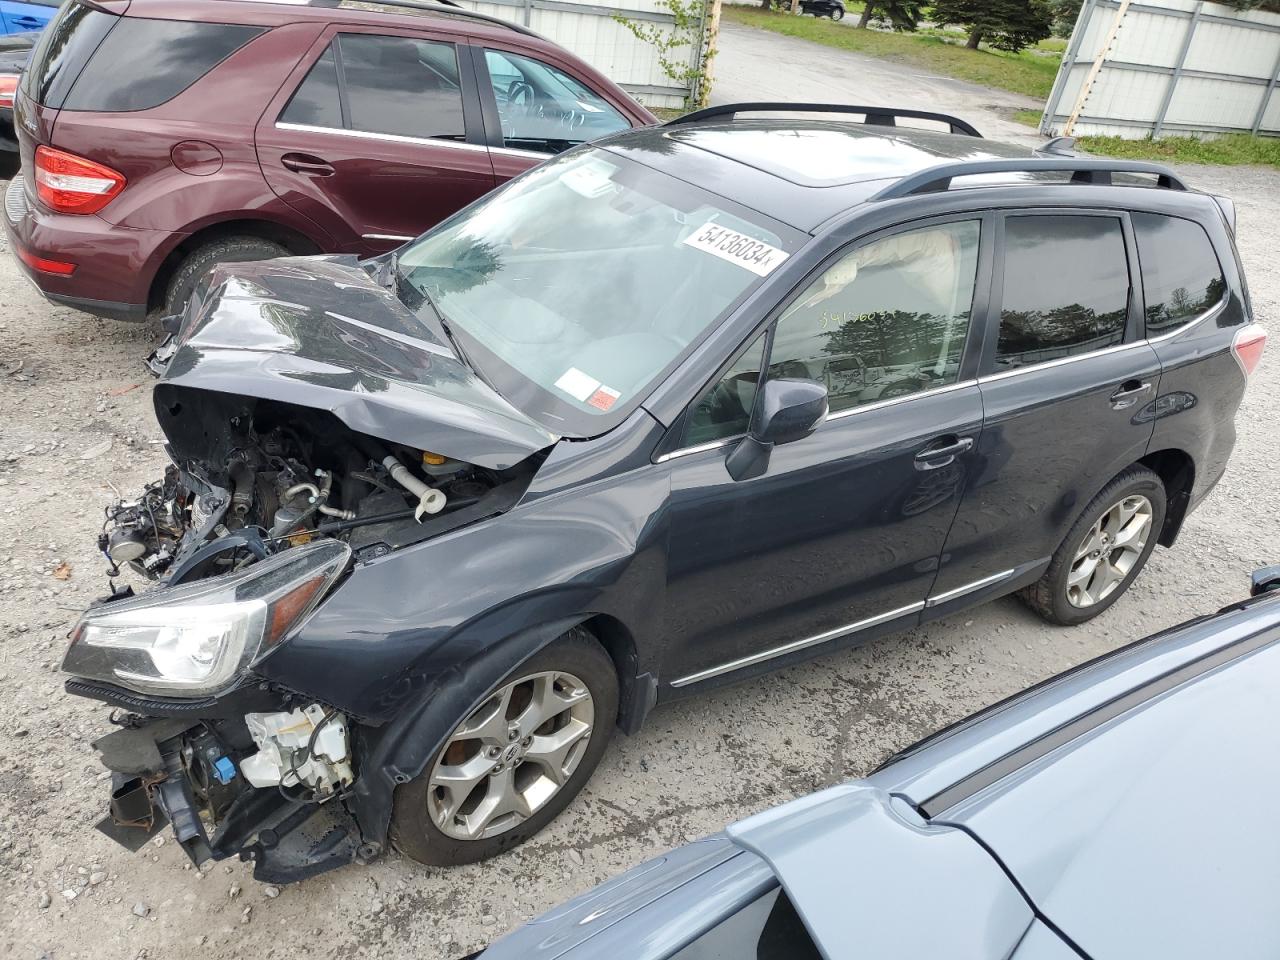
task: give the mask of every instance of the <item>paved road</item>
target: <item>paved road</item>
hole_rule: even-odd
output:
[[[923,73],[917,67],[816,45],[803,40],[726,21],[722,22],[720,49],[714,61],[715,78],[711,99],[714,104],[749,101],[823,102],[900,107],[950,113],[970,121],[986,136],[1017,142],[1034,143],[1042,140],[1033,129],[1009,119],[1016,109],[1039,108],[1043,105],[1027,96],[987,88],[960,80]]]
[[[451,870],[423,869],[392,855],[368,868],[352,867],[289,888],[271,899],[239,863],[193,872],[172,840],[129,856],[93,831],[107,788],[87,740],[106,731],[104,708],[63,694],[57,670],[69,622],[105,585],[93,543],[112,487],[131,492],[158,475],[163,465],[147,379],[139,363],[159,332],[151,327],[98,320],[46,303],[20,278],[0,240],[0,730],[0,957],[109,960],[175,957],[344,960],[374,957],[455,960],[534,914],[681,841],[813,789],[866,773],[886,755],[938,727],[1083,660],[1244,595],[1250,567],[1280,560],[1280,490],[1273,479],[1280,443],[1274,424],[1280,391],[1280,343],[1273,344],[1240,410],[1237,452],[1220,489],[1190,520],[1175,550],[1158,550],[1128,596],[1084,628],[1049,629],[1012,598],[705,697],[659,708],[639,736],[617,739],[585,793],[539,838],[494,862]],[[927,96],[910,72],[790,39],[727,27],[721,59],[723,97],[818,97],[835,77],[848,100],[907,103],[965,112],[992,132],[1005,96],[932,79]],[[1183,171],[1196,185],[1235,196],[1241,212],[1240,240],[1258,312],[1266,321],[1280,312],[1280,274],[1272,269],[1280,241],[1280,173],[1260,168],[1188,168]],[[63,561],[71,566],[67,580],[52,575]]]

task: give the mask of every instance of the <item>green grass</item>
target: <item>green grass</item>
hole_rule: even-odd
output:
[[[1039,109],[1019,109],[1014,112],[1012,119],[1017,122],[1034,128],[1038,128],[1042,117],[1042,111]]]
[[[1078,146],[1088,152],[1123,158],[1164,161],[1180,163],[1230,165],[1257,164],[1280,167],[1280,139],[1256,137],[1245,134],[1233,134],[1214,139],[1200,139],[1189,137],[1173,137],[1158,139],[1128,140],[1117,137],[1088,136],[1078,138]]]
[[[963,47],[963,37],[947,31],[933,30],[913,34],[861,29],[823,19],[766,11],[751,7],[724,5],[722,15],[725,19],[832,47],[908,64],[927,71],[1042,99],[1047,98],[1057,71],[1060,54],[1043,48],[1014,54],[984,49],[973,51]]]

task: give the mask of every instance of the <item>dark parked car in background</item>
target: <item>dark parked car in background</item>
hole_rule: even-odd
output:
[[[724,833],[672,850],[546,913],[480,952],[482,960],[804,960],[856,958],[1003,960],[1200,960],[1205,957],[1262,960],[1280,955],[1280,935],[1273,908],[1280,837],[1240,807],[1245,798],[1273,797],[1280,788],[1280,734],[1275,723],[1274,692],[1280,683],[1280,594],[1272,592],[1122,648],[977,714],[894,757],[869,777],[816,793],[734,824]],[[1280,588],[1280,570],[1273,568],[1256,579],[1257,591]]]
[[[839,0],[801,0],[800,7],[802,13],[819,17],[827,17],[836,21],[842,20],[846,13],[845,5]]]
[[[29,58],[37,36],[34,32],[0,36],[0,178],[10,177],[16,170],[18,162],[18,148],[13,120],[13,107],[20,76]]]
[[[112,508],[100,541],[107,558],[161,583],[138,597],[119,592],[81,618],[64,662],[69,690],[125,709],[124,728],[98,745],[116,779],[113,832],[127,841],[168,819],[193,857],[252,856],[260,876],[285,880],[379,852],[389,840],[422,863],[457,864],[495,855],[542,829],[588,780],[615,727],[632,732],[658,704],[935,619],[1015,591],[1050,623],[1077,624],[1109,608],[1220,479],[1234,443],[1233,418],[1263,347],[1232,240],[1231,204],[1191,190],[1168,169],[1147,163],[1044,155],[981,139],[961,120],[902,111],[825,107],[834,116],[871,113],[880,123],[738,117],[730,105],[581,147],[544,163],[413,242],[382,258],[316,257],[219,266],[194,294],[178,334],[159,355],[154,402],[173,465],[138,498]],[[861,370],[909,371],[910,392],[871,391]],[[940,121],[960,134],[883,126],[885,115]],[[842,361],[815,380],[823,356]],[[300,838],[335,837],[321,850]],[[251,839],[270,823],[272,844]]]
[[[305,3],[178,0],[134,0],[126,7],[72,1],[43,35],[16,98],[22,170],[7,192],[5,227],[19,264],[49,299],[102,315],[130,318],[178,312],[198,280],[214,263],[323,252],[371,256],[402,244],[513,176],[571,145],[655,119],[617,86],[568,52],[522,27],[453,7],[405,0]]]

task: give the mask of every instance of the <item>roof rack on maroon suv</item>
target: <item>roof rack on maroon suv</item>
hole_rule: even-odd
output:
[[[412,9],[475,20],[508,28],[520,34],[544,39],[542,35],[523,25],[463,7],[451,0],[440,0],[434,3],[427,0],[307,0],[307,6],[340,9],[356,9],[376,13],[380,7]],[[279,2],[279,0],[268,0],[268,2]]]
[[[734,119],[741,113],[779,112],[794,113],[838,113],[863,115],[865,124],[880,126],[897,126],[896,120],[904,118],[929,120],[947,124],[951,133],[981,138],[981,133],[966,121],[947,114],[903,108],[818,103],[743,102],[713,106],[699,110],[668,121],[667,126],[682,125],[712,119]]]

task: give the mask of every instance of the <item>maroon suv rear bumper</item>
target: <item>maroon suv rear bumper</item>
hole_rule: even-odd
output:
[[[108,223],[98,217],[50,214],[28,201],[21,174],[13,179],[4,197],[6,235],[18,266],[48,300],[101,316],[137,320],[145,318],[147,301],[156,265],[185,236],[164,231],[130,229]],[[76,265],[69,277],[36,269],[23,260],[23,255]]]

